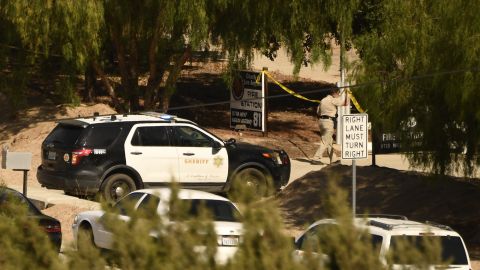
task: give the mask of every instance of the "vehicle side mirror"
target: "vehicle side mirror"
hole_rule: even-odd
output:
[[[236,143],[236,140],[233,138],[228,139],[225,143],[227,145],[231,145]]]

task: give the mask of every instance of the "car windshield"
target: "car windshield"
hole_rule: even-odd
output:
[[[217,221],[238,222],[240,215],[238,211],[234,205],[230,201],[216,200],[208,200],[192,199],[194,200],[189,200],[191,203],[190,211],[190,215],[194,217],[198,216],[199,210],[202,206],[206,208],[212,215],[213,221]]]
[[[424,249],[424,242],[426,237],[430,237],[434,238],[440,242],[442,249],[441,258],[443,262],[447,262],[452,265],[464,265],[468,264],[468,261],[463,244],[460,237],[456,236],[392,236],[390,244],[390,251],[394,253],[393,259],[393,263],[399,263],[399,256],[395,256],[396,252],[395,251],[398,247],[400,242],[406,243],[405,242],[409,243],[421,251]]]
[[[0,210],[5,208],[4,207],[8,204],[13,204],[21,206],[26,207],[29,215],[36,215],[40,214],[39,210],[30,202],[24,197],[19,193],[8,189],[5,189],[0,191]]]

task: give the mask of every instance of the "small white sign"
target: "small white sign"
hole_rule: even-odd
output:
[[[364,159],[368,158],[368,114],[351,114],[349,115],[343,115],[342,118],[343,125],[342,126],[342,159]]]

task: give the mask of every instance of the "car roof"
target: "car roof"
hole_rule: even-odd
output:
[[[20,192],[11,188],[4,186],[0,186],[0,193],[5,194],[13,194],[21,196],[22,196],[24,195]]]
[[[371,232],[375,231],[379,232],[383,231],[390,234],[394,235],[403,234],[408,235],[413,234],[411,235],[422,233],[428,233],[444,235],[457,235],[458,233],[454,232],[451,228],[445,225],[427,221],[425,222],[421,222],[409,220],[386,218],[367,218],[365,219],[359,219],[358,223],[359,222],[364,224],[362,225],[368,227]]]
[[[197,190],[183,189],[178,189],[178,199],[188,199],[192,200],[194,199],[207,200],[214,200],[229,201],[227,198],[207,192]],[[156,195],[164,199],[169,199],[171,194],[171,189],[166,187],[164,188],[153,188],[137,190],[134,192],[139,192],[151,194]]]
[[[99,116],[95,116],[79,118],[66,120],[61,120],[57,122],[59,123],[69,125],[73,125],[83,127],[96,124],[105,123],[133,122],[163,122],[167,123],[174,122],[190,123],[196,125],[193,121],[186,119],[167,114],[154,112],[143,112],[145,113],[129,114],[116,114]]]
[[[430,233],[438,235],[460,235],[448,226],[428,221],[424,223],[401,218],[363,217],[357,217],[355,220],[355,225],[360,228],[368,229],[371,233],[397,235],[417,235],[421,233]],[[337,224],[336,219],[321,219],[309,226],[309,229],[320,224]]]

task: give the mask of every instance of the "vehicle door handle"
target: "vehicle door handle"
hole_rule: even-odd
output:
[[[141,152],[131,152],[132,155],[140,155],[143,153]]]
[[[184,156],[192,156],[196,154],[193,153],[183,153]]]

